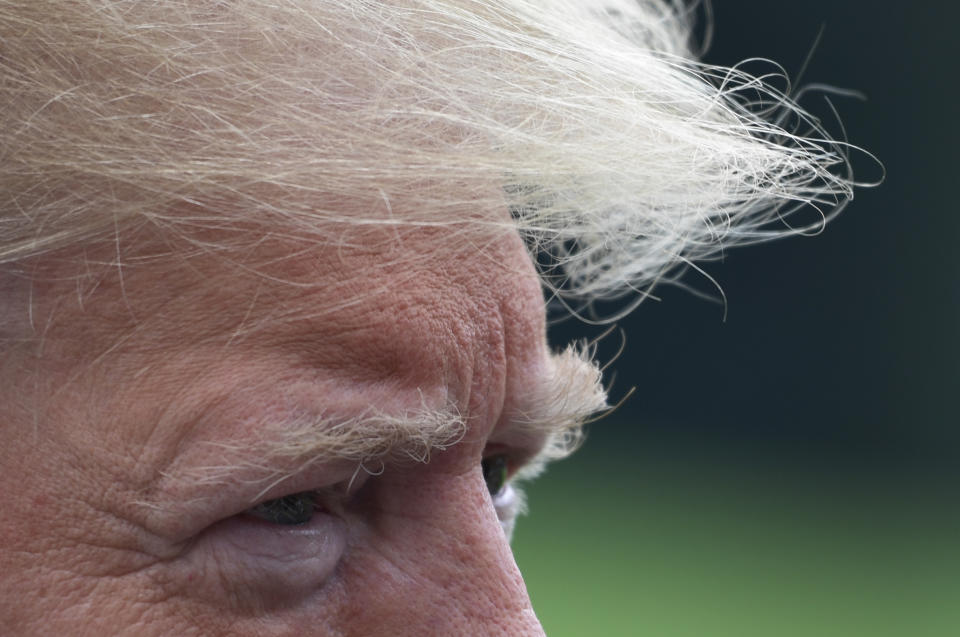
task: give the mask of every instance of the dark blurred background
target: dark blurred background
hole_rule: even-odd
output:
[[[714,39],[704,61],[727,66],[757,55],[776,60],[795,78],[823,31],[799,84],[822,83],[863,92],[866,100],[832,97],[850,142],[869,150],[883,162],[887,175],[881,187],[864,189],[823,234],[733,252],[704,268],[722,284],[727,309],[674,288],[657,289],[661,302],[646,302],[619,324],[626,334],[625,351],[615,363],[614,399],[635,385],[637,391],[614,415],[590,427],[588,445],[529,488],[531,513],[519,526],[513,545],[541,620],[550,636],[960,636],[960,335],[960,262],[952,245],[960,231],[955,199],[958,135],[958,5],[949,2],[883,3],[849,0],[773,3],[756,0],[717,0],[713,3]],[[554,343],[597,336],[603,329],[567,321],[550,328]],[[835,136],[844,136],[822,94],[807,96],[801,103],[822,118]],[[854,161],[858,179],[876,181],[880,170],[862,157]],[[601,343],[601,360],[610,358],[621,343],[617,332]]]

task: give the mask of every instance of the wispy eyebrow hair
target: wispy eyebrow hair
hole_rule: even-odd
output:
[[[336,462],[352,462],[369,472],[379,470],[384,464],[408,461],[427,463],[433,452],[448,449],[463,439],[469,427],[453,404],[437,409],[424,404],[419,408],[401,414],[389,414],[373,409],[348,419],[334,418],[324,413],[305,415],[291,421],[266,425],[258,440],[241,444],[218,442],[204,443],[217,450],[218,463],[198,466],[168,477],[195,485],[224,484],[238,479],[238,474],[256,475],[265,490],[309,468]],[[601,382],[601,370],[593,360],[591,348],[573,345],[550,357],[545,373],[506,418],[511,437],[535,440],[541,449],[520,473],[521,478],[533,477],[549,461],[567,456],[576,449],[582,438],[582,426],[589,418],[607,407],[606,393]]]
[[[424,405],[416,410],[396,415],[371,410],[347,419],[335,419],[324,413],[302,416],[294,420],[266,426],[258,441],[242,444],[219,442],[204,443],[221,452],[222,461],[214,465],[197,466],[171,477],[179,481],[189,481],[195,484],[223,484],[237,479],[238,470],[253,470],[266,489],[306,469],[327,463],[348,461],[364,468],[366,463],[410,460],[421,463],[428,462],[432,452],[447,449],[461,440],[468,429],[464,420],[454,407],[439,409]]]
[[[536,476],[548,462],[568,456],[579,447],[583,439],[583,425],[609,410],[607,394],[602,382],[602,370],[593,358],[594,347],[584,344],[571,344],[562,351],[550,356],[548,370],[536,387],[511,416],[513,429],[537,437],[547,436],[543,447],[520,473],[519,478],[530,478]]]

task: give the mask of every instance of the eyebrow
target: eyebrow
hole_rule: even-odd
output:
[[[217,450],[218,464],[191,467],[168,477],[182,483],[198,485],[225,484],[236,480],[238,474],[257,475],[266,490],[312,467],[339,462],[351,462],[368,471],[387,464],[408,461],[427,463],[434,452],[448,449],[463,440],[469,427],[454,405],[431,407],[424,403],[418,408],[401,414],[389,414],[372,409],[350,418],[336,418],[324,413],[301,416],[293,420],[265,426],[257,441],[240,444],[212,441],[203,443]],[[504,437],[522,441],[536,441],[537,449],[528,463],[536,469],[525,473],[536,473],[546,462],[569,455],[580,443],[582,426],[590,417],[607,408],[606,394],[601,381],[601,368],[593,361],[591,348],[573,345],[550,357],[544,373],[505,418]]]
[[[607,394],[602,382],[602,369],[594,359],[594,348],[585,344],[571,344],[562,351],[551,356],[548,362],[547,372],[540,380],[534,389],[510,416],[510,428],[520,435],[542,439],[543,443],[537,454],[528,463],[528,468],[523,471],[521,477],[531,477],[539,473],[547,462],[565,457],[577,449],[583,438],[582,426],[610,410]]]
[[[238,443],[208,441],[199,443],[214,451],[218,460],[217,464],[202,464],[166,474],[167,478],[181,484],[204,485],[221,485],[235,482],[239,476],[251,476],[245,480],[263,485],[265,491],[282,482],[311,468],[327,464],[351,462],[363,467],[373,462],[404,461],[427,463],[433,451],[441,451],[454,445],[462,439],[467,429],[466,423],[457,411],[451,408],[431,408],[424,405],[416,410],[399,414],[387,414],[371,409],[350,418],[338,418],[325,413],[302,415],[292,420],[266,423],[255,440]]]

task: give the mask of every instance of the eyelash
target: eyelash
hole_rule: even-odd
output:
[[[299,526],[309,523],[317,509],[317,492],[307,491],[288,495],[283,497],[265,501],[244,512],[248,515],[273,524],[284,526]]]

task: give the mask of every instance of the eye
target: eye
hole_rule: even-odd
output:
[[[273,524],[290,526],[303,525],[309,523],[313,517],[316,507],[316,494],[312,492],[303,492],[265,501],[246,511],[247,514]]]
[[[508,463],[506,455],[501,454],[492,456],[482,459],[481,464],[482,473],[487,487],[490,494],[495,497],[502,492],[507,483],[508,467]]]
[[[181,582],[216,604],[238,604],[260,609],[308,598],[329,583],[344,556],[349,535],[346,523],[330,510],[326,493],[323,489],[294,493],[261,502],[241,512],[222,519],[207,527],[188,543],[188,549],[176,564]]]

